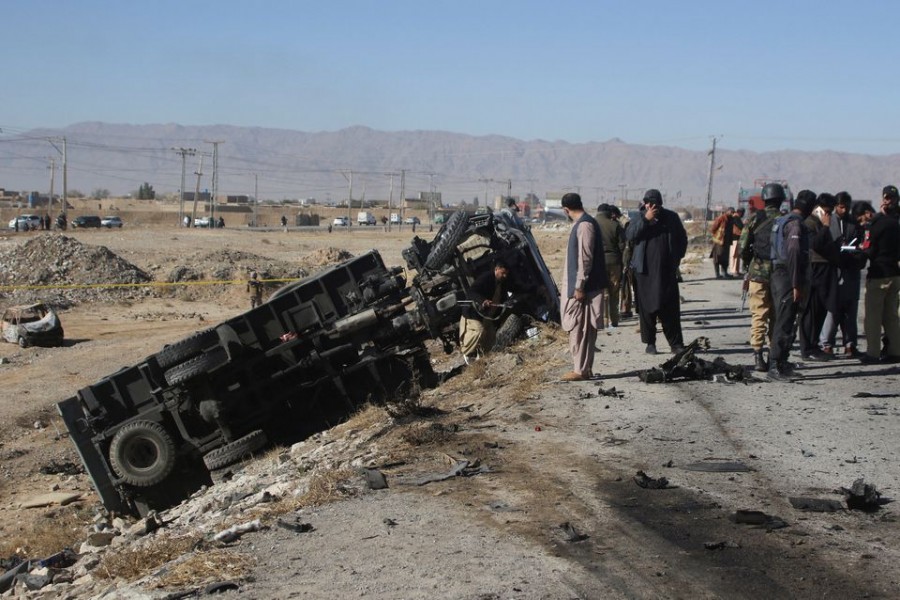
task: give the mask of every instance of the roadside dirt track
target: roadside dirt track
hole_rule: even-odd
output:
[[[841,500],[834,490],[862,476],[889,498],[897,497],[900,471],[896,445],[900,413],[897,407],[898,370],[844,360],[801,366],[802,384],[685,382],[653,385],[639,382],[635,372],[667,359],[645,355],[633,319],[601,334],[595,370],[600,381],[564,384],[556,381],[568,366],[564,340],[548,329],[536,344],[525,342],[424,394],[423,403],[438,409],[432,416],[396,427],[439,427],[448,434],[420,444],[404,460],[379,463],[392,487],[337,503],[305,509],[298,516],[316,529],[302,535],[277,528],[245,536],[233,549],[254,557],[253,578],[223,597],[257,598],[322,597],[410,598],[744,598],[899,597],[896,504],[874,512],[810,513],[792,508],[791,495]],[[54,428],[54,403],[101,376],[157,350],[161,345],[246,308],[239,289],[204,298],[150,298],[133,304],[81,305],[62,314],[69,344],[59,349],[1,347],[3,400],[0,404],[0,452],[4,458],[0,496],[0,532],[11,538],[26,520],[41,520],[40,512],[15,508],[20,500],[53,485],[87,490],[86,478],[37,475],[38,467],[50,460],[74,460],[74,452]],[[342,234],[268,233],[256,238],[248,231],[196,231],[194,237],[149,228],[77,234],[83,243],[100,243],[145,270],[175,253],[227,245],[283,261],[326,245],[358,252],[378,247],[388,264],[402,264],[398,254],[412,235],[371,231]],[[689,268],[682,290],[685,339],[706,335],[713,346],[705,358],[720,356],[733,363],[751,365],[746,340],[749,316],[738,312],[740,282],[708,280],[709,266]],[[492,472],[417,486],[402,483],[428,473],[447,471],[447,457],[477,459]],[[536,232],[546,259],[558,276],[566,232],[562,229]],[[732,522],[735,510],[759,510],[783,519],[789,526],[770,530]],[[642,489],[631,480],[637,471],[668,478],[673,489]],[[752,470],[741,472],[703,472],[684,467],[738,460]],[[570,542],[564,522],[585,538]],[[623,397],[598,395],[614,386]]]

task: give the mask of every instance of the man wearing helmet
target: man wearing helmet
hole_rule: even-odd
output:
[[[761,197],[765,204],[764,210],[757,210],[744,227],[741,234],[739,244],[741,260],[747,267],[747,273],[743,284],[748,294],[751,317],[750,336],[750,344],[754,354],[756,371],[764,372],[768,370],[768,362],[762,351],[768,340],[770,348],[775,316],[770,287],[772,264],[769,239],[775,219],[780,216],[780,207],[786,198],[786,194],[782,184],[770,183],[763,188]]]

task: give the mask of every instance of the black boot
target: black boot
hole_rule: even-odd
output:
[[[759,351],[754,352],[755,362],[755,370],[759,372],[768,372],[768,361],[764,358],[763,351],[759,349]]]

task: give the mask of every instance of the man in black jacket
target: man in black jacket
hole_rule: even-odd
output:
[[[783,226],[780,230],[773,229],[771,236],[781,236],[785,255],[779,256],[773,251],[773,269],[770,281],[770,286],[775,313],[775,320],[770,351],[768,378],[775,381],[792,382],[796,376],[788,360],[789,352],[795,337],[795,323],[799,307],[805,295],[809,294],[808,266],[809,258],[809,229],[801,222],[811,213],[815,200],[815,194],[808,190],[803,190],[797,195],[791,214],[776,221]],[[772,240],[773,246],[778,242]]]
[[[838,249],[834,244],[830,228],[832,214],[836,205],[835,196],[829,193],[820,193],[816,199],[813,211],[805,220],[804,224],[809,230],[809,294],[805,295],[801,303],[798,327],[801,356],[803,360],[821,361],[831,359],[832,355],[825,353],[819,346],[819,339],[827,312],[827,299],[832,279],[836,272],[838,260]]]
[[[468,359],[486,354],[493,348],[496,332],[495,321],[500,315],[504,303],[508,295],[509,267],[499,259],[494,265],[493,269],[484,273],[475,280],[468,291],[468,299],[472,302],[463,305],[460,323],[459,340],[462,353]]]
[[[896,216],[900,193],[895,186],[890,185],[883,188],[881,210],[868,224],[868,229],[862,247],[869,261],[866,283],[864,327],[867,341],[866,355],[859,357],[865,363],[879,362],[881,351],[881,334],[883,329],[887,343],[885,362],[900,362],[900,319],[897,314],[900,303],[900,268],[897,263],[900,256],[900,225]]]
[[[859,357],[857,319],[860,292],[861,272],[865,265],[865,255],[855,251],[847,250],[839,253],[837,268],[833,272],[827,292],[826,306],[827,312],[820,335],[819,342],[822,352],[828,355],[834,355],[838,329],[840,327],[845,356]],[[837,203],[831,218],[830,231],[836,248],[855,246],[862,243],[861,229],[851,214],[852,198],[849,193],[844,191],[834,195]]]
[[[648,354],[656,354],[656,320],[660,321],[666,338],[673,353],[684,348],[680,317],[680,297],[678,283],[678,268],[687,248],[687,236],[680,218],[675,212],[662,208],[662,194],[654,188],[645,193],[641,215],[631,221],[626,231],[626,239],[635,243],[631,263],[635,279],[640,321],[641,338]]]

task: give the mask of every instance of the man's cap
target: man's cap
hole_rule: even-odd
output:
[[[659,190],[655,189],[648,189],[644,195],[643,201],[646,203],[652,203],[661,205],[663,201],[662,196]]]
[[[900,192],[896,186],[892,185],[888,185],[883,188],[882,193],[883,198],[895,199],[900,199]]]

